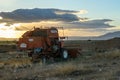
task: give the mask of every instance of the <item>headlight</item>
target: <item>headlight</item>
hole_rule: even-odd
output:
[[[27,46],[27,44],[25,43],[21,43],[20,46],[22,48],[26,48]]]

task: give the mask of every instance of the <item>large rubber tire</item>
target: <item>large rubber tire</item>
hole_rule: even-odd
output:
[[[68,51],[65,49],[61,49],[61,56],[63,60],[67,60],[69,57]]]

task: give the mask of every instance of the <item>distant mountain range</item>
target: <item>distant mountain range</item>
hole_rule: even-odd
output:
[[[120,37],[120,31],[116,31],[118,32],[107,33],[107,34],[96,37],[86,37],[74,36],[68,37],[68,40],[104,40],[111,39],[116,37]],[[0,41],[10,41],[19,40],[17,38],[0,38]]]
[[[76,36],[68,37],[69,40],[106,40],[111,39],[116,37],[120,37],[120,31],[115,31],[117,32],[107,33],[107,34],[96,37],[82,37]]]
[[[109,39],[117,37],[120,37],[120,31],[118,31],[116,32],[108,33],[99,37],[99,38],[104,39]]]

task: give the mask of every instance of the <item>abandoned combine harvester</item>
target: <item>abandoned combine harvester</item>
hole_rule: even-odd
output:
[[[34,28],[34,30],[28,31],[24,33],[21,37],[20,39],[19,37],[18,46],[19,50],[25,51],[27,52],[29,57],[32,57],[32,61],[37,61],[39,59],[45,60],[51,58],[63,58],[61,59],[66,60],[70,57],[77,57],[78,52],[76,48],[76,51],[75,49],[71,50],[73,49],[65,49],[63,46],[63,39],[66,37],[59,37],[58,31],[57,28],[52,27],[50,28],[44,29],[38,28]],[[73,52],[74,51],[76,52]]]

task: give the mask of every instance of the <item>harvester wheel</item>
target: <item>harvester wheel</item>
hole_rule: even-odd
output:
[[[63,60],[67,60],[69,56],[68,51],[66,49],[62,49],[61,52],[61,56]]]

